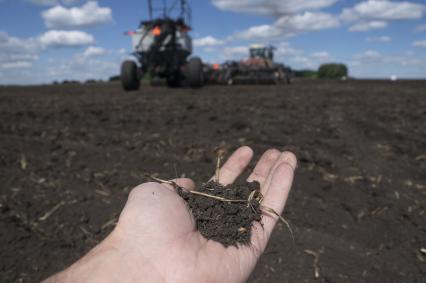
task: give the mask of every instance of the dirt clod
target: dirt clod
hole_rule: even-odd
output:
[[[207,196],[194,194],[186,191],[182,188],[178,188],[179,195],[187,202],[188,206],[192,213],[198,230],[206,238],[222,243],[225,247],[232,246],[237,246],[237,244],[242,244],[246,245],[250,243],[251,229],[253,221],[261,222],[261,217],[260,202],[259,198],[250,197],[253,191],[259,192],[260,186],[258,182],[248,182],[238,185],[228,185],[224,186],[214,181],[209,181],[201,186],[198,192],[225,199],[223,200],[215,199]],[[225,200],[241,200],[232,202]]]

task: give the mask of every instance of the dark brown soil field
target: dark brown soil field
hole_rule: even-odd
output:
[[[197,90],[145,87],[138,93],[124,93],[118,84],[73,85],[29,87],[0,87],[0,282],[36,282],[62,269],[80,257],[111,231],[132,187],[145,181],[144,173],[156,174],[166,179],[183,175],[193,178],[199,184],[214,174],[215,164],[214,148],[219,145],[229,147],[229,152],[243,144],[251,146],[255,150],[256,158],[267,148],[289,149],[297,154],[299,163],[294,185],[284,215],[294,230],[295,244],[284,225],[278,223],[265,254],[261,258],[249,282],[425,282],[426,272],[426,173],[426,81],[385,82],[375,81],[297,81],[291,86],[212,86]],[[318,279],[314,279],[315,254],[317,257]]]

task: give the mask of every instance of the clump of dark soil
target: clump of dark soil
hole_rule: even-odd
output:
[[[232,246],[239,244],[248,245],[250,242],[251,232],[251,228],[254,221],[261,222],[260,197],[260,186],[258,182],[247,182],[237,185],[232,184],[224,186],[216,181],[209,181],[201,186],[197,192],[205,195],[195,194],[178,187],[178,193],[187,203],[196,223],[196,227],[203,236],[207,239],[216,241],[222,243],[225,247]]]

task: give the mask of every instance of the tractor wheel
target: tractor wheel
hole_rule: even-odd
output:
[[[291,74],[287,69],[279,68],[275,73],[275,83],[278,84],[291,84]]]
[[[232,85],[233,81],[232,78],[232,74],[230,73],[232,73],[230,69],[227,69],[224,74],[223,80],[223,84],[225,84]]]
[[[140,85],[140,77],[138,73],[138,67],[134,61],[127,60],[129,61],[123,61],[121,68],[121,81],[123,89],[127,91],[138,90]]]
[[[189,61],[187,65],[187,76],[189,84],[192,87],[200,87],[203,85],[204,81],[203,68],[203,64],[200,58],[198,57],[194,57],[189,60]]]
[[[291,84],[291,74],[286,71],[284,74],[284,78],[283,79],[285,84]]]
[[[285,79],[287,84],[291,84],[292,82],[293,74],[291,70],[292,69],[286,68],[285,71]]]

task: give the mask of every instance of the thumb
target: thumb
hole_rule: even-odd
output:
[[[195,184],[192,179],[186,178],[179,178],[171,180],[173,182],[180,187],[181,187],[188,190],[195,190]],[[167,185],[170,186],[171,188],[171,185]],[[166,185],[168,184],[163,184]]]

